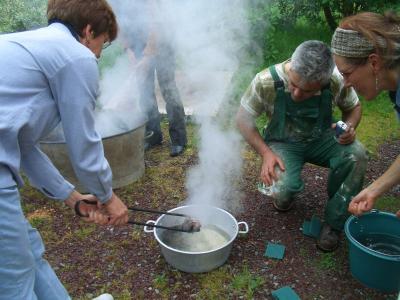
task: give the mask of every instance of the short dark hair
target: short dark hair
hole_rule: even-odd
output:
[[[81,35],[83,30],[87,25],[91,25],[95,37],[101,34],[107,33],[110,41],[112,41],[116,39],[118,31],[118,27],[115,15],[111,7],[106,0],[48,0],[47,15],[48,20],[57,19],[69,23],[78,34]]]

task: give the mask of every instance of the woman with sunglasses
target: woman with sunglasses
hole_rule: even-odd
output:
[[[400,121],[400,18],[395,12],[387,12],[383,15],[369,12],[364,12],[343,19],[333,35],[331,46],[337,67],[344,77],[346,86],[351,86],[368,101],[373,100],[383,91],[388,91]],[[358,215],[371,210],[379,197],[384,193],[400,183],[400,155],[384,174],[354,197],[349,205],[349,212]],[[400,218],[400,210],[396,213]]]

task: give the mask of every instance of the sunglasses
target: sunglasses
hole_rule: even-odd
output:
[[[102,47],[103,50],[107,48],[111,45],[111,42],[110,41],[106,41],[106,43],[105,41]]]

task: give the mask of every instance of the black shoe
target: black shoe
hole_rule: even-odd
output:
[[[277,211],[282,212],[286,212],[292,209],[293,205],[294,205],[294,201],[291,201],[293,200],[282,202],[284,201],[279,201],[276,199],[272,198],[272,202],[273,206]]]
[[[172,145],[170,151],[170,156],[173,157],[180,155],[184,152],[185,146],[177,145]]]
[[[161,134],[157,134],[153,131],[146,131],[144,139],[144,150],[146,151],[156,146],[161,145],[162,145],[162,136]]]
[[[321,230],[320,235],[317,241],[317,247],[321,250],[325,252],[331,252],[337,249],[339,245],[340,235],[340,231],[334,229],[329,225],[326,223],[324,223]]]

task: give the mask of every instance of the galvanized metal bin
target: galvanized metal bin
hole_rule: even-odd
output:
[[[144,143],[145,121],[140,126],[131,130],[111,136],[102,139],[104,148],[105,155],[111,167],[113,175],[113,188],[119,188],[127,185],[139,179],[144,173],[145,168],[144,161]],[[59,141],[51,141],[45,140],[40,142],[40,148],[50,159],[63,176],[69,181],[76,186],[77,190],[84,193],[88,192],[84,186],[80,184],[74,172],[69,159],[67,148],[65,142]]]

